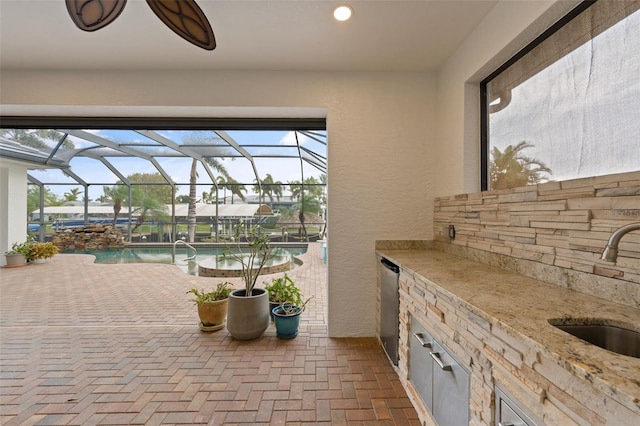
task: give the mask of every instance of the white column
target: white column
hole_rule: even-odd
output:
[[[24,242],[27,237],[27,169],[24,165],[3,160],[0,163],[0,265],[4,266],[6,262],[4,254],[11,246],[15,242]]]

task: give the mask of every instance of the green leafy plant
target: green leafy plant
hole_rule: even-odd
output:
[[[287,303],[299,306],[303,303],[302,299],[303,295],[292,279],[285,273],[283,277],[273,278],[271,284],[264,285],[269,295],[269,301],[271,302],[280,304]]]
[[[304,311],[308,302],[314,297],[312,296],[306,300],[299,305],[296,305],[288,302],[284,302],[280,304],[282,310],[280,315],[293,315]]]
[[[46,259],[52,257],[58,253],[58,248],[51,242],[39,242],[35,241],[34,237],[30,235],[24,243],[14,243],[11,249],[4,254],[8,255],[21,254],[25,257],[26,261],[31,261],[37,259]]]
[[[27,240],[26,242],[20,243],[14,242],[11,249],[5,252],[6,255],[12,255],[21,254],[26,258],[24,259],[28,259],[30,251],[31,240]]]
[[[237,226],[234,231],[234,247],[228,245],[222,256],[224,258],[229,258],[238,262],[241,266],[241,276],[244,283],[247,297],[251,296],[259,275],[268,261],[272,259],[275,255],[271,247],[268,235],[261,232],[258,227],[250,226],[243,232],[243,226]],[[242,236],[246,240],[246,244],[241,243]]]
[[[232,283],[226,282],[219,282],[214,290],[206,292],[202,289],[193,288],[187,291],[186,294],[194,294],[193,302],[198,305],[209,302],[226,299],[229,295],[233,289],[230,287]]]
[[[292,315],[304,311],[308,302],[313,298],[313,296],[303,301],[303,294],[292,279],[286,273],[281,277],[273,278],[271,284],[265,285],[265,288],[269,295],[269,301],[273,303],[278,303],[282,310],[282,315]]]

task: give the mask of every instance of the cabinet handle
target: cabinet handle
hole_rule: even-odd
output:
[[[431,347],[431,342],[426,342],[428,341],[423,340],[424,336],[422,333],[414,333],[414,336],[418,341],[422,347]]]
[[[515,424],[511,422],[505,422],[507,423],[499,422],[498,421],[498,426],[515,426]]]
[[[433,358],[435,362],[439,365],[441,369],[447,371],[451,371],[452,369],[451,365],[445,365],[442,360],[440,356],[440,353],[436,352],[430,352],[431,357]]]

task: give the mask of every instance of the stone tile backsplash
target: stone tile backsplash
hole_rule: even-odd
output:
[[[543,281],[597,296],[615,302],[640,308],[640,232],[634,231],[627,234],[620,241],[618,258],[616,263],[600,260],[600,255],[611,233],[623,225],[640,221],[640,171],[627,173],[559,182],[552,182],[531,186],[435,198],[434,223],[434,237],[436,249],[522,274]],[[449,239],[449,225],[455,225],[455,239]]]

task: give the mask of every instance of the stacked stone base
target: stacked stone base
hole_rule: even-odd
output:
[[[89,225],[80,227],[68,228],[57,232],[52,236],[52,241],[61,251],[78,249],[81,250],[91,250],[124,245],[123,235],[121,230],[110,225]]]

